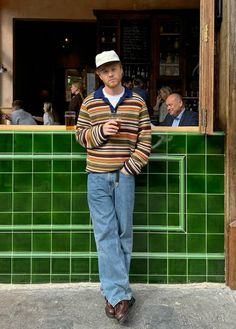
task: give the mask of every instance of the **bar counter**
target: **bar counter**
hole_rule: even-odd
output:
[[[86,150],[76,143],[73,131],[66,130],[65,126],[34,126],[12,126],[0,125],[0,132],[0,235],[0,283],[38,283],[63,282],[98,281],[98,271],[96,250],[86,197],[86,175],[85,170]],[[149,163],[136,178],[136,196],[134,216],[134,237],[133,254],[130,272],[131,282],[154,283],[224,282],[224,135],[221,131],[210,135],[202,135],[197,128],[190,128],[187,132],[186,127],[171,128],[153,128],[152,145],[152,152]]]

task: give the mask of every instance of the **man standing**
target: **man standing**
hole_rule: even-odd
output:
[[[96,72],[104,85],[86,98],[82,104],[77,124],[76,139],[83,146],[87,148],[88,200],[92,220],[98,255],[99,271],[101,290],[106,302],[105,311],[107,316],[115,319],[122,324],[126,319],[130,309],[135,302],[129,283],[129,272],[132,249],[132,222],[134,202],[134,176],[140,172],[142,167],[146,165],[151,151],[151,132],[149,116],[144,100],[121,83],[123,71],[119,56],[112,50],[102,52],[96,56]],[[117,118],[110,118],[113,112]]]
[[[167,99],[166,100],[166,104],[168,113],[165,118],[163,122],[160,123],[160,126],[170,126],[174,127],[179,126],[198,126],[198,114],[197,112],[189,111],[185,109],[183,100],[181,96],[182,95],[176,94],[178,93],[174,93],[170,95],[169,95]]]

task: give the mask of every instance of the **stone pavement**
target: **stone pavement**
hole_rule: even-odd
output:
[[[136,301],[128,320],[122,327],[114,320],[106,317],[104,311],[104,301],[100,294],[99,285],[90,283],[82,283],[80,284],[59,284],[37,285],[0,285],[0,329],[114,329],[124,328],[145,329],[236,329],[236,291],[231,290],[223,284],[206,284],[172,285],[154,285],[134,284],[132,287]]]

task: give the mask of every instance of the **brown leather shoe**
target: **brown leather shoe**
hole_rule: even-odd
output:
[[[120,301],[116,306],[115,304],[115,317],[120,324],[123,324],[127,318],[128,315],[131,308],[135,302],[134,296],[133,298],[132,296],[131,300],[124,300]]]
[[[106,298],[106,302],[105,311],[106,315],[110,318],[115,318],[115,309],[107,300]]]

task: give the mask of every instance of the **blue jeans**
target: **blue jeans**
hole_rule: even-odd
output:
[[[100,280],[102,293],[113,307],[121,300],[130,300],[132,296],[131,289],[129,283],[129,271],[131,258],[133,237],[132,231],[133,219],[134,197],[135,181],[134,176],[122,174],[118,171],[105,173],[88,173],[88,202],[93,225],[95,239],[97,248]]]

